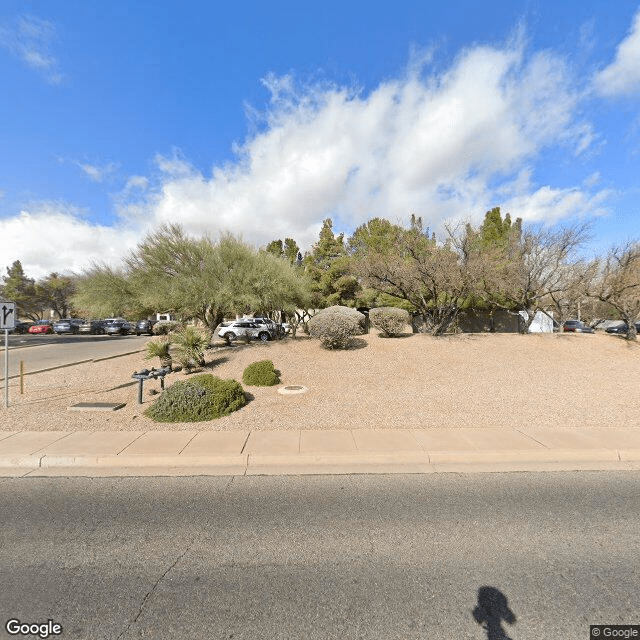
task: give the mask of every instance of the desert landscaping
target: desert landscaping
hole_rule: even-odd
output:
[[[410,334],[397,338],[382,338],[375,332],[357,338],[354,349],[329,351],[307,337],[247,345],[217,346],[207,351],[204,371],[241,381],[244,368],[254,361],[270,359],[281,373],[281,384],[276,387],[243,387],[250,400],[244,408],[217,420],[194,423],[155,423],[142,413],[158,396],[160,381],[145,381],[143,405],[137,403],[138,383],[130,377],[133,372],[159,363],[144,361],[144,352],[112,359],[100,364],[86,363],[26,376],[22,396],[17,378],[10,381],[10,407],[2,410],[2,429],[76,431],[122,430],[351,429],[365,428],[406,429],[497,427],[637,427],[640,423],[639,381],[640,377],[640,344],[605,335],[529,334],[456,334],[437,338],[423,334]],[[68,407],[79,402],[126,403],[122,409],[110,412],[71,412]],[[289,385],[303,385],[307,392],[282,396],[277,389]],[[189,377],[180,371],[167,376],[166,385]]]

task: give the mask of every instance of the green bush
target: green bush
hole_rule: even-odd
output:
[[[319,339],[324,347],[330,349],[345,349],[349,347],[353,336],[364,333],[365,316],[355,309],[341,306],[334,306],[322,310],[315,314],[308,322],[309,336]]]
[[[211,334],[208,330],[195,327],[191,325],[187,325],[172,335],[172,341],[174,346],[173,353],[185,372],[190,371],[193,367],[204,364],[204,352],[210,346],[211,338]]]
[[[395,307],[380,307],[369,310],[369,316],[372,326],[382,331],[384,335],[390,337],[398,335],[402,333],[410,322],[410,317],[408,312],[403,309]]]
[[[272,386],[278,384],[280,381],[277,373],[271,360],[263,360],[251,364],[244,370],[242,379],[245,384],[255,386]]]
[[[153,405],[143,412],[146,416],[158,422],[195,422],[215,419],[227,415],[239,409],[245,405],[246,401],[242,387],[236,380],[231,379],[223,380],[210,374],[202,374],[194,377],[187,381],[177,381],[162,393]]]
[[[166,335],[172,333],[180,328],[181,324],[176,321],[160,321],[154,325],[152,330],[155,335]]]

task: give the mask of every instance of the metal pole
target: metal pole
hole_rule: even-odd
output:
[[[8,329],[5,329],[5,408],[8,408],[9,404],[8,387],[9,389],[8,378],[9,374],[8,359]]]

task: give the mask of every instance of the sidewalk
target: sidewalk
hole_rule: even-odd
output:
[[[594,470],[640,470],[640,429],[620,428],[576,429],[451,429],[381,430],[209,431],[116,431],[112,432],[0,431],[0,477],[86,476],[90,477],[210,475],[276,475],[309,474],[481,472]]]

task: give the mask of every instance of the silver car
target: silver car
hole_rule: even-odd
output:
[[[218,330],[218,336],[225,339],[227,342],[231,342],[241,337],[243,338],[258,339],[264,342],[275,338],[275,330],[269,325],[243,319],[227,323]]]

